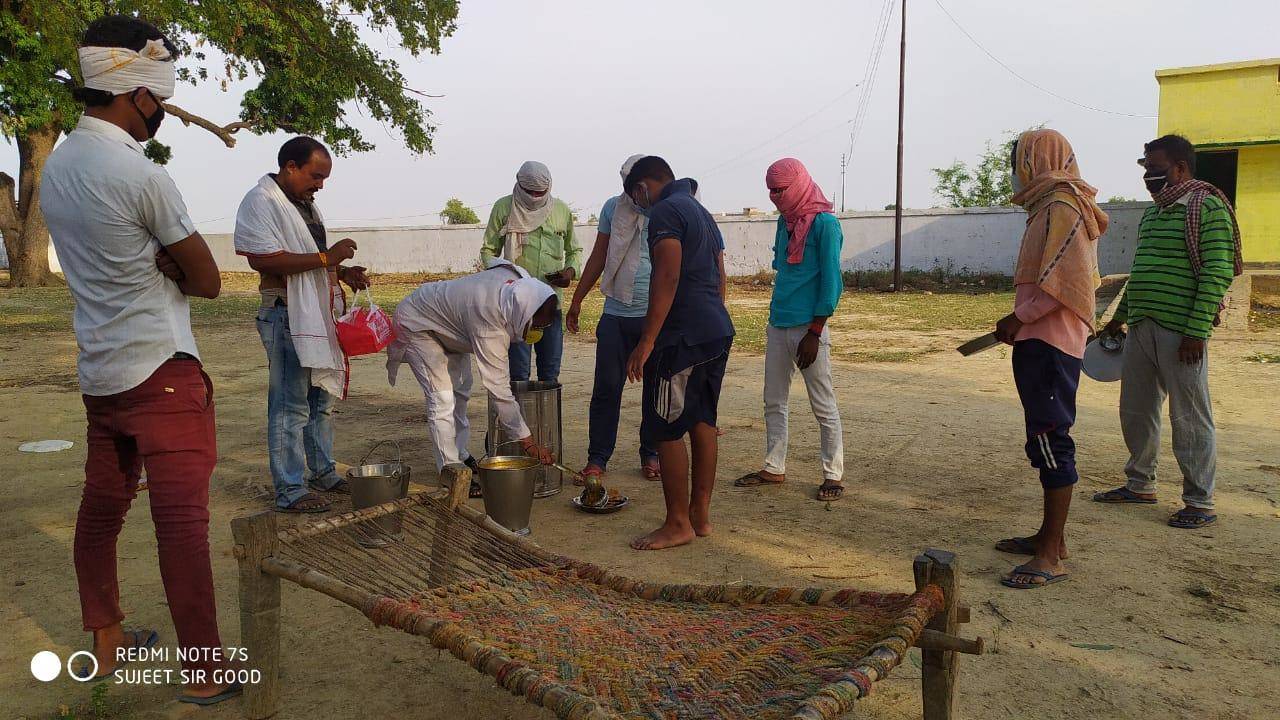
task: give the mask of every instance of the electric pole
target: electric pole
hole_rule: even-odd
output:
[[[905,82],[906,39],[906,0],[902,0],[901,9],[902,16],[901,29],[899,98],[898,119],[895,221],[894,256],[894,292],[900,291],[901,287],[902,221],[903,189],[903,156],[904,134]]]
[[[848,158],[846,154],[842,153],[841,162],[841,182],[840,205],[840,212],[845,212],[845,182],[846,170]]]

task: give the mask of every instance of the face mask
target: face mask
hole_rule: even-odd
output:
[[[151,139],[155,137],[161,124],[165,117],[165,110],[156,97],[152,94],[150,90],[145,91],[150,96],[157,107],[155,112],[149,116],[143,115],[137,104],[136,95],[132,100],[135,110],[143,120],[148,133],[147,138]]]
[[[1154,195],[1168,187],[1168,169],[1160,170],[1152,169],[1148,169],[1144,174],[1144,183],[1149,192]]]
[[[644,191],[643,202],[635,198],[633,200],[637,206],[646,217],[651,206],[651,199],[646,185],[642,183],[637,187]]]
[[[1016,195],[1020,193],[1025,188],[1020,178],[1016,173],[1011,174],[1011,184],[1013,192]]]
[[[531,328],[524,333],[524,342],[529,345],[533,345],[537,343],[542,339],[544,332],[544,328]]]

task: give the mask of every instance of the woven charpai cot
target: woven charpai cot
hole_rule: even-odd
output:
[[[606,718],[680,718],[823,719],[841,716],[901,659],[943,601],[936,586],[912,595],[787,588],[648,584],[613,575],[596,566],[552,555],[496,537],[469,522],[450,523],[429,500],[404,511],[405,540],[389,548],[369,549],[351,541],[355,528],[302,538],[288,544],[285,554],[310,567],[317,565],[368,593],[359,606],[374,622],[420,635],[494,678],[505,688],[570,720]],[[444,567],[430,539],[449,538],[458,555]],[[431,576],[448,581],[432,587]]]

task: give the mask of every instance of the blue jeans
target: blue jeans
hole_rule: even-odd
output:
[[[590,400],[588,462],[605,470],[615,448],[622,396],[626,381],[626,365],[642,334],[645,317],[625,317],[603,314],[595,330],[597,341],[593,392]],[[639,451],[641,462],[657,456],[656,448],[641,435]]]
[[[530,366],[533,349],[537,351],[536,364],[538,381],[558,382],[563,350],[563,327],[561,318],[558,314],[553,323],[545,329],[541,340],[533,346],[521,342],[511,344],[509,351],[509,368],[511,381],[526,381],[530,379]]]
[[[307,482],[320,489],[330,489],[342,480],[336,475],[333,454],[332,410],[336,398],[321,388],[310,386],[310,371],[301,366],[291,339],[287,307],[279,302],[274,307],[259,309],[257,326],[269,363],[268,423],[267,427],[269,462],[278,507],[288,507],[307,494]],[[309,468],[310,477],[303,477]]]

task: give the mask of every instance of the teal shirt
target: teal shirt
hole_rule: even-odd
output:
[[[807,325],[816,317],[828,317],[834,314],[843,290],[843,282],[840,264],[843,235],[839,220],[832,213],[820,213],[815,218],[806,237],[803,259],[797,265],[787,262],[787,247],[790,237],[784,218],[778,217],[773,267],[776,272],[769,321],[773,327],[786,328]]]

